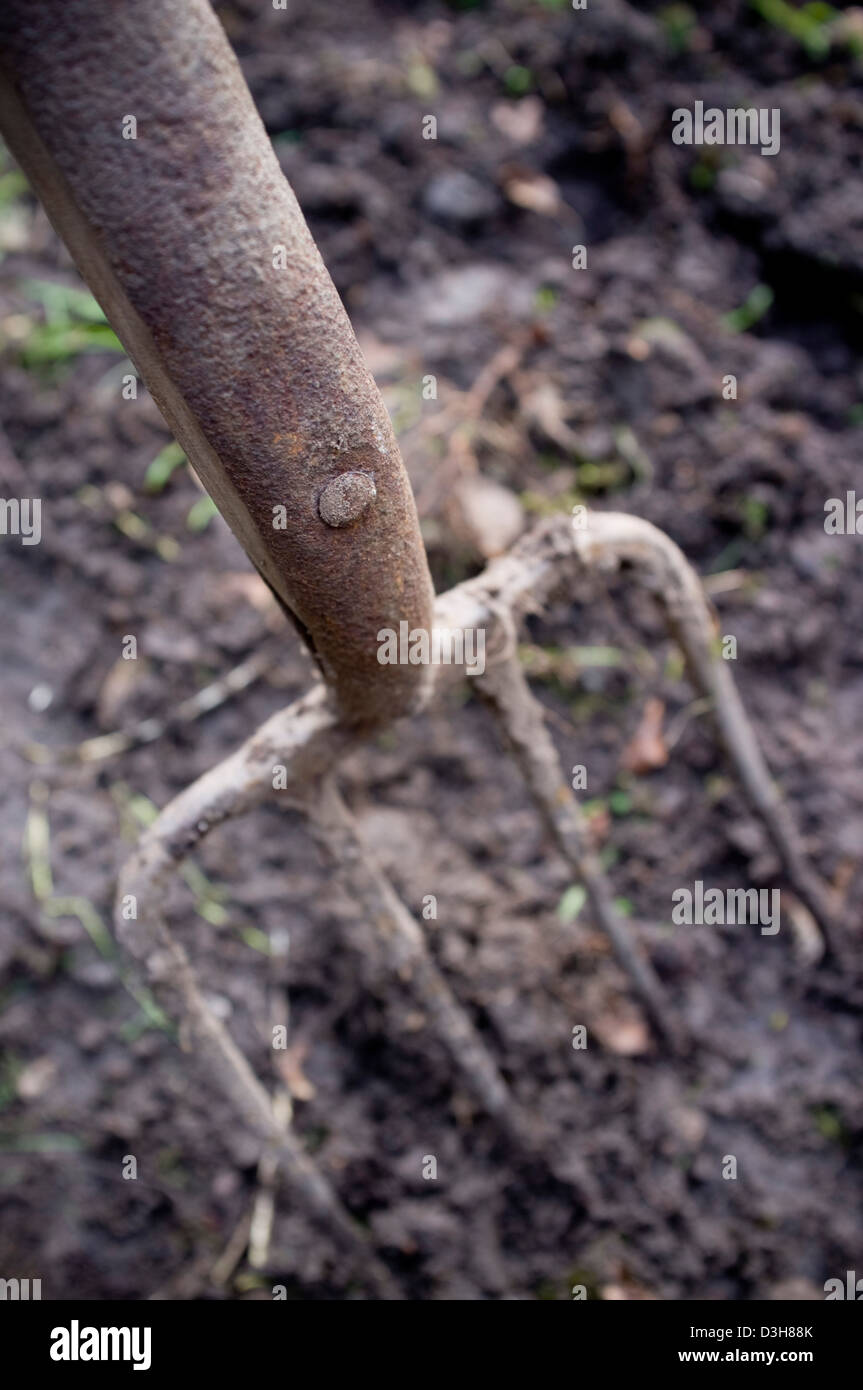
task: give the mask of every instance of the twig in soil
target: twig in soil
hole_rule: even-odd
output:
[[[257,1174],[257,1188],[252,1208],[249,1229],[248,1256],[249,1265],[254,1269],[266,1269],[269,1259],[269,1253],[275,1210],[275,1204],[279,1165],[278,1146],[268,1145],[264,1149],[259,1160]],[[292,1116],[290,1097],[282,1087],[275,1095],[272,1103],[274,1119],[281,1130],[286,1133],[290,1125]]]
[[[206,1278],[200,1280],[201,1289],[208,1283],[213,1288],[223,1288],[231,1279],[248,1246],[252,1219],[252,1210],[250,1207],[243,1215],[237,1223],[224,1249],[212,1267],[208,1269]]]
[[[257,1172],[257,1188],[251,1210],[249,1227],[248,1262],[252,1269],[265,1269],[268,1263],[275,1211],[276,1195],[279,1172],[278,1155],[272,1146],[266,1146],[260,1156]],[[273,1114],[280,1129],[287,1130],[293,1121],[293,1107],[291,1094],[285,1083],[285,1078],[281,1077],[272,1098]],[[287,991],[272,984],[269,990],[268,1009],[271,1025],[283,1027],[287,1036],[289,1024],[289,1008]],[[286,932],[279,950],[271,937],[271,964],[281,955],[287,955],[288,939]]]
[[[149,1026],[165,1030],[169,1029],[168,1021],[149,991],[136,981],[120,959],[116,944],[95,905],[81,895],[59,895],[55,894],[51,860],[51,833],[48,815],[43,808],[48,796],[48,789],[42,782],[33,782],[30,788],[31,804],[26,821],[23,848],[24,857],[34,897],[40,909],[39,926],[43,931],[45,918],[75,917],[103,959],[116,968],[120,982],[139,1007]]]
[[[521,363],[532,336],[531,331],[521,331],[509,342],[503,344],[484,365],[469,388],[456,393],[453,399],[422,428],[429,440],[442,437],[447,439],[446,454],[435,470],[429,473],[417,492],[417,504],[421,514],[437,503],[462,473],[477,470],[477,461],[473,440],[489,398],[497,385],[512,375]]]
[[[216,680],[181,702],[163,719],[150,718],[139,722],[127,731],[115,731],[85,740],[78,744],[57,748],[35,741],[27,741],[20,746],[20,752],[31,762],[42,765],[49,764],[65,765],[90,763],[113,757],[157,740],[173,729],[190,723],[219,707],[232,697],[248,688],[271,669],[276,659],[274,644],[269,643]]]

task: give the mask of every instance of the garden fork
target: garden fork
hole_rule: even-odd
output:
[[[273,151],[227,40],[207,0],[64,0],[8,0],[0,20],[0,125],[3,135],[203,484],[314,656],[321,678],[305,696],[267,721],[236,752],[165,806],[119,877],[115,928],[206,1076],[222,1091],[313,1217],[325,1223],[380,1297],[400,1296],[392,1276],[202,995],[189,957],[164,918],[165,880],[214,827],[272,797],[297,809],[348,884],[398,988],[409,990],[478,1102],[524,1155],[540,1155],[544,1139],[513,1098],[489,1048],[432,958],[422,930],[374,862],[338,789],[335,772],[346,754],[395,721],[428,709],[466,672],[464,665],[380,661],[382,633],[483,632],[487,660],[470,678],[497,722],[534,800],[659,1036],[672,1049],[686,1046],[658,976],[615,907],[612,890],[589,843],[585,823],[517,658],[518,621],[557,591],[594,572],[622,568],[657,594],[699,691],[708,699],[741,786],[768,829],[789,880],[835,944],[831,894],[807,862],[718,647],[715,619],[699,581],[679,550],[663,533],[637,517],[591,511],[548,519],[478,575],[435,598],[410,486],[388,416],[338,296]]]

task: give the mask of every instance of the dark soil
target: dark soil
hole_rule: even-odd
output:
[[[407,995],[360,955],[353,904],[333,885],[299,819],[269,807],[214,832],[194,861],[211,885],[177,886],[173,920],[257,1072],[272,1086],[268,996],[285,990],[309,1099],[295,1101],[296,1129],[414,1299],[566,1299],[577,1282],[593,1296],[680,1299],[821,1297],[824,1281],[861,1266],[859,893],[863,842],[863,569],[860,537],[825,535],[824,502],[854,488],[862,436],[863,86],[860,63],[840,43],[820,62],[741,2],[699,7],[696,28],[660,9],[594,0],[580,13],[561,3],[220,6],[262,115],[383,388],[404,442],[439,588],[478,570],[482,558],[445,506],[452,475],[433,421],[507,341],[520,345],[521,361],[493,390],[474,441],[480,469],[538,513],[579,500],[643,515],[668,531],[711,584],[723,631],[738,638],[737,680],[815,864],[846,903],[847,968],[805,966],[787,913],[781,930],[670,926],[671,891],[688,883],[786,888],[763,831],[738,793],[651,602],[619,585],[562,599],[532,621],[527,641],[552,653],[536,677],[565,766],[585,763],[596,843],[694,1045],[676,1062],[654,1044],[587,909],[566,925],[555,910],[570,881],[475,699],[389,733],[343,767],[343,783],[371,844],[413,911],[436,894],[438,919],[425,924],[431,949],[525,1107],[546,1127],[553,1174],[525,1169],[462,1091]],[[185,520],[201,492],[184,468],[158,494],[144,491],[144,471],[169,438],[148,396],[122,401],[117,355],[85,354],[51,373],[24,369],[11,330],[33,307],[22,280],[78,281],[41,211],[24,199],[29,235],[0,265],[5,432],[2,493],[43,498],[43,543],[3,542],[0,1087],[1,1274],[43,1278],[44,1298],[264,1298],[280,1282],[297,1298],[367,1297],[362,1278],[282,1194],[266,1269],[211,1274],[256,1192],[256,1148],[168,1034],[149,1026],[81,920],[109,922],[115,875],[138,829],[142,797],[159,807],[308,685],[311,668],[219,517],[196,533]],[[63,747],[171,708],[267,642],[276,644],[269,675],[215,712],[124,755],[81,766],[28,761],[25,740]],[[781,108],[781,152],[672,144],[671,111],[696,102]],[[635,777],[620,766],[650,697],[662,698],[672,751],[667,767]],[[82,900],[52,915],[36,905],[23,839],[29,810],[48,815],[54,896]],[[725,323],[760,284],[773,290],[773,304],[746,333]],[[558,660],[573,645],[617,649],[616,666]],[[288,960],[267,961],[256,934],[290,933]],[[139,661],[121,660],[123,635],[137,635]],[[438,402],[421,400],[424,375],[437,376]],[[438,140],[421,139],[424,114],[437,114]],[[571,269],[574,244],[588,246],[588,269]],[[138,1181],[121,1179],[125,1154],[138,1158]],[[423,1155],[437,1157],[437,1181],[422,1179]],[[578,1023],[589,1027],[586,1051],[570,1046]],[[738,399],[722,399],[726,375],[737,376]]]

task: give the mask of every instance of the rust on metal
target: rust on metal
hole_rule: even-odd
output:
[[[379,664],[377,632],[403,622],[430,629],[433,593],[412,494],[389,419],[340,300],[275,155],[223,30],[206,0],[7,0],[0,13],[0,129],[194,467],[259,571],[305,632],[349,723],[380,724],[416,708],[423,698],[428,673],[422,667]]]

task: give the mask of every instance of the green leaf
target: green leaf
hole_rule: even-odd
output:
[[[176,441],[170,441],[156,456],[147,467],[144,479],[144,487],[147,492],[158,493],[164,489],[173,474],[186,460],[185,452]]]
[[[203,496],[197,500],[189,511],[186,521],[187,528],[194,532],[202,532],[218,513],[218,509],[212,499],[208,496]]]
[[[587,899],[586,889],[580,884],[574,884],[567,889],[561,898],[557,908],[557,914],[560,921],[565,924],[570,924],[577,919]]]
[[[730,332],[737,333],[747,331],[763,317],[773,302],[774,296],[773,290],[764,283],[755,286],[742,305],[722,317],[722,323]]]

